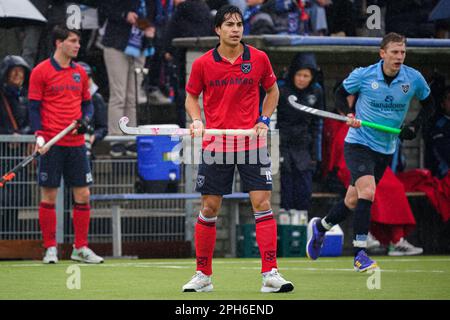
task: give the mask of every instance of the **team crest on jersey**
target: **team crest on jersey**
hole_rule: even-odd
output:
[[[241,70],[244,74],[248,74],[250,72],[252,67],[251,68],[251,63],[242,63],[241,66]]]
[[[48,180],[48,174],[46,172],[41,172],[40,175],[41,182],[42,181],[44,182]]]
[[[80,73],[73,73],[73,75],[72,75],[75,82],[78,83],[81,81],[81,77]]]
[[[402,90],[405,94],[409,91],[410,85],[408,84],[402,84],[401,86]]]
[[[201,175],[198,175],[196,183],[199,188],[200,188],[204,185],[205,181],[205,176]]]
[[[371,88],[375,90],[379,88],[379,84],[378,83],[374,81],[374,82],[371,83]]]
[[[308,95],[306,98],[307,101],[310,106],[316,105],[315,104],[317,101],[317,99],[315,95]]]

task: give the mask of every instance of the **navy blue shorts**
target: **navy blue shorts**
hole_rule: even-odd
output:
[[[361,177],[367,175],[374,176],[376,184],[380,181],[386,169],[389,165],[392,159],[392,155],[383,154],[375,151],[364,145],[351,143],[344,143],[344,157],[348,168],[351,174],[351,185],[354,186],[356,181]]]
[[[45,154],[39,158],[38,165],[38,178],[39,186],[43,187],[56,188],[60,186],[61,178],[62,176],[64,179],[64,183],[70,187],[83,187],[92,184],[93,180],[89,162],[86,153],[86,147],[83,145],[75,147],[54,146]]]
[[[233,180],[236,166],[240,175],[242,187],[242,191],[246,192],[263,190],[272,191],[272,185],[271,162],[266,147],[258,151],[254,150],[250,151],[222,153],[215,152],[211,153],[202,151],[202,162],[199,166],[196,184],[196,191],[204,195],[223,195],[232,193]]]

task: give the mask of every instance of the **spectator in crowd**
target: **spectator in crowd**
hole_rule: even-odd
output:
[[[203,0],[177,0],[175,3],[176,7],[167,29],[167,33],[165,38],[164,55],[164,59],[170,73],[170,90],[173,90],[174,100],[177,106],[178,118],[178,125],[185,128],[186,122],[185,100],[186,96],[185,92],[186,62],[186,49],[174,47],[171,42],[175,38],[210,36],[213,35],[213,23],[209,8]]]
[[[273,21],[271,15],[264,10],[264,4],[267,3],[267,0],[246,0],[247,7],[244,13],[244,35],[251,35],[272,34],[276,34],[275,26]]]
[[[39,51],[41,35],[46,28],[42,26],[31,25],[24,28],[24,34],[22,50],[22,56],[28,64],[29,66],[33,67],[37,63]],[[46,17],[50,2],[50,0],[30,0],[33,5],[37,8],[44,17]]]
[[[228,1],[230,5],[233,5],[237,7],[242,11],[240,12],[245,12],[247,8],[247,4],[246,0],[230,0]]]
[[[47,23],[44,28],[36,27],[27,27],[25,30],[25,36],[23,40],[23,49],[22,54],[31,67],[33,67],[40,62],[48,58],[53,52],[54,47],[52,41],[52,31],[55,26],[65,24],[67,17],[67,7],[71,4],[80,2],[78,1],[54,0],[33,0],[32,2],[37,8],[47,19]]]
[[[25,60],[21,56],[8,55],[2,61],[0,65],[0,135],[15,135],[28,134],[30,130],[26,105],[26,99],[24,96],[24,86],[28,81],[30,69]],[[13,231],[17,224],[17,207],[26,205],[26,196],[29,195],[29,189],[27,185],[19,183],[20,184],[12,184],[0,189],[0,232]],[[16,160],[21,158],[27,154],[27,145],[22,143],[18,143],[0,142],[0,167],[3,175],[17,163]],[[16,182],[23,181],[23,172],[16,178]]]
[[[170,20],[174,13],[175,7],[183,0],[155,0],[155,37],[153,42],[155,50],[154,55],[148,58],[146,64],[148,66],[149,72],[148,76],[145,78],[144,85],[148,94],[149,104],[167,104],[172,102],[169,96],[170,94],[170,74],[172,70],[165,64],[164,55],[164,46],[166,43],[165,39]]]
[[[327,23],[328,29],[330,36],[356,36],[356,30],[357,24],[355,7],[353,1],[349,0],[333,0],[329,5],[325,7],[327,19]]]
[[[213,13],[214,16],[216,11],[217,12],[218,9],[225,5],[230,4],[230,1],[232,0],[206,0],[206,3]]]
[[[317,64],[313,53],[300,53],[295,56],[290,66],[286,86],[281,89],[277,118],[277,126],[280,131],[281,191],[281,208],[288,210],[308,211],[311,205],[312,183],[313,173],[317,166],[318,153],[321,149],[319,145],[319,135],[320,119],[311,115],[299,111],[292,107],[288,101],[289,95],[295,95],[300,104],[317,109],[324,109],[323,96],[323,90],[316,80]]]
[[[399,32],[403,34],[407,37],[416,38],[432,38],[435,34],[435,26],[433,22],[428,19],[430,13],[434,6],[433,4],[434,0],[418,0],[414,1],[406,0],[399,0],[395,1],[386,1],[386,11],[385,18],[386,34],[390,32]]]
[[[443,96],[440,103],[440,109],[432,119],[431,119],[428,132],[425,138],[426,140],[426,144],[430,151],[432,160],[430,165],[433,176],[434,175],[441,179],[447,175],[450,168],[450,86],[445,88]]]
[[[30,130],[24,92],[24,86],[28,81],[30,70],[30,68],[26,61],[20,56],[8,55],[2,60],[0,67],[0,79],[1,83],[0,90],[0,134],[28,134]]]
[[[323,36],[327,35],[328,31],[328,27],[327,22],[325,7],[331,4],[331,0],[310,0],[306,2],[310,5],[308,5],[307,12],[310,17],[311,23],[310,22],[311,28],[311,34],[317,36]]]
[[[94,110],[93,118],[91,120],[89,131],[85,136],[87,153],[89,159],[93,160],[94,156],[92,153],[92,148],[95,144],[104,139],[104,138],[108,133],[107,108],[106,104],[102,96],[98,91],[98,87],[93,79],[93,72],[91,66],[84,62],[78,62],[79,65],[82,66],[89,78],[89,90],[91,95],[91,99],[93,104]]]
[[[150,0],[112,0],[107,3],[103,9],[108,21],[102,43],[104,47],[104,59],[107,69],[110,94],[108,104],[108,130],[111,135],[120,135],[121,133],[118,122],[121,117],[126,116],[130,119],[130,126],[136,126],[136,105],[139,94],[135,89],[139,90],[141,81],[138,77],[136,69],[142,70],[146,57],[153,54],[152,40],[155,34],[154,20],[155,14],[155,2]],[[116,143],[111,146],[111,156],[136,155],[136,144],[127,145]]]
[[[274,24],[276,34],[280,34],[297,35],[302,30],[301,25],[301,17],[298,3],[293,0],[267,0],[263,6],[260,11],[266,13],[270,15]]]

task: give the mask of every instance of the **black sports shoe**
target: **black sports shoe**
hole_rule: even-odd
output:
[[[126,148],[124,144],[120,143],[116,143],[111,145],[110,155],[113,157],[120,157],[126,154]]]
[[[128,143],[125,148],[126,148],[126,155],[132,157],[137,157],[137,146],[135,142],[131,142],[133,143]]]

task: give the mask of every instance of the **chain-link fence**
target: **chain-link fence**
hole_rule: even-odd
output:
[[[161,241],[184,240],[185,220],[185,200],[139,200],[121,204],[122,212],[122,231],[123,241]],[[0,240],[41,239],[38,217],[38,209],[40,198],[37,183],[37,163],[32,163],[19,172],[16,178],[0,190]],[[98,157],[91,162],[94,181],[90,194],[112,194],[135,193],[139,182],[137,171],[137,159],[132,157],[114,158],[107,155]],[[25,157],[31,153],[34,145],[34,136],[22,136],[0,135],[0,173],[4,174]],[[73,201],[70,189],[61,185],[56,204],[56,208],[58,220],[57,229],[57,236],[58,242],[70,243],[73,241],[72,206]],[[92,202],[89,242],[112,242],[111,209],[107,203],[99,203]],[[134,141],[135,137],[106,137],[105,141],[112,142],[116,140],[125,141]],[[183,165],[181,171],[179,185],[179,192],[184,192]]]

